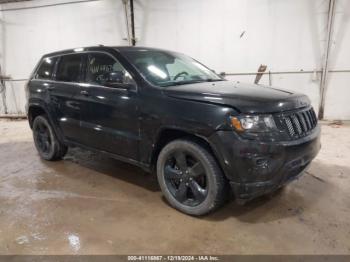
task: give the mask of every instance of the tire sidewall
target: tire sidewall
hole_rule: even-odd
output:
[[[200,146],[192,142],[184,140],[179,140],[168,143],[163,149],[160,153],[158,158],[157,165],[157,175],[158,181],[164,196],[172,206],[187,214],[194,215],[201,215],[205,214],[209,212],[214,208],[216,196],[218,193],[219,188],[218,188],[216,179],[217,179],[215,167],[210,164],[214,159],[209,152]],[[177,150],[182,150],[196,157],[204,167],[206,173],[208,193],[205,199],[202,203],[198,205],[193,207],[185,205],[177,201],[171,193],[167,187],[164,176],[164,167],[166,162],[169,154]]]

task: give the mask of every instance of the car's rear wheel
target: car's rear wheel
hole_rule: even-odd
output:
[[[157,176],[162,191],[165,197],[170,204],[177,209],[187,214],[200,216],[208,213],[216,209],[222,205],[227,198],[228,192],[228,185],[224,176],[215,159],[209,151],[199,144],[188,140],[174,140],[166,145],[160,152],[157,163]]]
[[[42,158],[46,160],[53,161],[61,159],[66,153],[68,148],[58,140],[48,120],[44,115],[40,115],[35,118],[33,122],[33,136],[35,145],[37,150]]]

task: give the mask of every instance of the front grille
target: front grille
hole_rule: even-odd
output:
[[[310,109],[306,109],[290,113],[284,113],[278,117],[279,119],[280,124],[280,128],[286,131],[292,139],[294,139],[302,137],[307,135],[312,130],[316,127],[317,123],[317,118],[313,108],[308,108]]]

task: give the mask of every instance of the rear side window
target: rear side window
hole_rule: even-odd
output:
[[[75,54],[71,55],[66,55],[61,57],[58,65],[56,75],[56,81],[73,82],[78,82],[81,78],[80,76],[81,72],[82,58],[83,56],[79,54]]]
[[[35,78],[38,79],[51,79],[53,74],[54,69],[57,59],[56,57],[52,58],[44,58],[41,63],[35,75]]]

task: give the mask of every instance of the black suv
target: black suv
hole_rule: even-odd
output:
[[[273,191],[300,176],[320,150],[320,128],[309,100],[305,95],[264,86],[227,81],[199,62],[183,54],[158,49],[139,47],[111,47],[99,46],[61,51],[43,56],[30,78],[27,88],[28,96],[27,112],[36,147],[41,157],[47,160],[59,160],[66,154],[68,146],[78,146],[105,153],[117,159],[137,165],[148,171],[156,173],[162,193],[171,205],[181,211],[193,215],[202,215],[214,210],[225,202],[231,189],[237,201],[243,203],[253,198]]]

